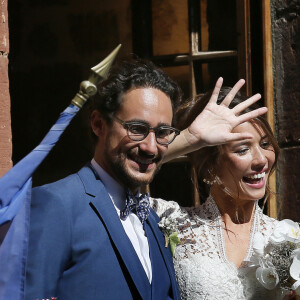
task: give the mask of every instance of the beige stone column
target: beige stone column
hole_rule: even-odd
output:
[[[10,102],[9,86],[8,69],[9,38],[8,21],[7,0],[2,0],[0,4],[0,68],[0,176],[1,176],[12,167],[12,142],[11,125]]]

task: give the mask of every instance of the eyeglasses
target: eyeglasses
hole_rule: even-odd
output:
[[[145,139],[148,135],[151,130],[155,133],[156,140],[158,144],[163,145],[167,145],[173,142],[176,137],[176,136],[180,134],[180,130],[177,129],[166,125],[162,125],[157,127],[151,127],[146,123],[141,122],[137,121],[123,121],[118,118],[115,116],[113,116],[114,121],[115,120],[123,126],[123,128],[127,130],[127,134],[130,139],[134,141],[141,141]]]

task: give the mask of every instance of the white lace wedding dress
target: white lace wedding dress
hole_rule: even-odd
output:
[[[205,203],[199,207],[183,208],[179,206],[176,202],[159,199],[151,199],[151,203],[152,207],[160,217],[167,216],[171,216],[178,221],[179,227],[178,227],[181,244],[176,247],[174,258],[174,265],[182,299],[195,300],[228,299],[232,300],[251,299],[278,299],[278,290],[268,291],[258,283],[255,277],[255,270],[247,268],[245,263],[239,268],[227,259],[225,248],[224,231],[221,216],[217,206],[213,198],[209,197]],[[249,246],[244,262],[248,261],[253,252],[253,239],[255,232],[260,231],[267,239],[272,232],[277,221],[263,214],[257,203],[252,224]]]

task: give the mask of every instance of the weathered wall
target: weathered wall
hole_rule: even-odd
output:
[[[90,68],[95,65],[120,43],[124,44],[118,57],[131,52],[131,13],[129,0],[106,1],[102,0],[89,0],[85,1],[77,0],[26,0],[22,1],[10,1],[9,5],[11,50],[10,55],[10,73],[12,120],[13,152],[13,162],[16,163],[36,146],[54,123],[63,109],[67,107],[77,92],[81,81],[87,79]],[[92,151],[87,134],[87,121],[84,109],[77,115],[57,146],[50,154],[35,174],[34,183],[39,184],[55,180],[77,170],[91,157]]]
[[[274,70],[274,84],[276,115],[276,130],[278,141],[282,150],[278,166],[277,180],[278,184],[278,200],[280,200],[280,218],[290,218],[294,220],[300,221],[300,185],[299,181],[300,175],[300,0],[274,0],[272,4],[273,14],[273,48]]]
[[[12,151],[11,130],[10,107],[9,84],[8,73],[8,62],[9,44],[8,23],[7,0],[2,0],[0,6],[0,71],[0,178],[12,165],[11,157]]]

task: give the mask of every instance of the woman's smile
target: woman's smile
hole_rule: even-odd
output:
[[[246,122],[234,128],[233,132],[239,133],[248,132],[252,134],[253,138],[241,141],[230,143],[222,147],[223,150],[221,155],[217,174],[221,180],[222,184],[230,191],[231,196],[237,199],[246,200],[256,200],[260,199],[264,196],[266,188],[268,177],[275,160],[275,155],[274,150],[265,133],[259,125]]]

